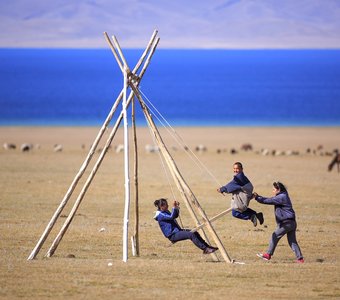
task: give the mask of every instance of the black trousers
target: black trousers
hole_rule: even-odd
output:
[[[196,232],[192,232],[189,230],[182,230],[180,231],[175,233],[170,236],[169,239],[172,243],[175,243],[182,240],[186,240],[190,239],[196,246],[202,250],[206,249],[209,246],[205,241],[200,235],[196,230]]]

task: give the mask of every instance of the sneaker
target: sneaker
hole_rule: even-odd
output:
[[[256,214],[254,214],[251,216],[251,220],[255,228],[257,225],[257,219]]]
[[[264,222],[263,212],[262,214],[262,212],[258,213],[257,212],[256,216],[260,223],[261,226]]]
[[[304,263],[304,259],[302,258],[299,259],[298,260],[297,258],[296,263],[301,263],[299,264]]]
[[[262,253],[264,254],[260,253],[256,253],[258,254],[256,255],[264,260],[269,261],[271,259],[271,255],[267,253]]]
[[[209,247],[211,246],[207,247],[203,250],[203,254],[209,254],[213,253],[217,250],[219,249],[215,247]]]

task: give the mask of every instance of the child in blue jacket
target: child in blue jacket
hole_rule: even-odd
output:
[[[232,180],[227,184],[217,189],[218,192],[223,193],[232,193],[232,198],[231,205],[233,217],[238,218],[244,220],[251,220],[254,226],[257,227],[257,219],[262,226],[264,219],[263,214],[260,212],[258,213],[248,207],[250,201],[253,197],[253,186],[249,180],[245,175],[243,171],[243,166],[241,162],[235,162],[233,166],[234,176]]]
[[[292,249],[296,256],[298,263],[304,263],[303,255],[302,254],[300,248],[296,239],[296,232],[297,226],[295,214],[288,192],[285,186],[280,182],[273,182],[273,191],[274,197],[268,198],[260,196],[256,193],[252,194],[257,202],[264,204],[270,205],[274,205],[275,216],[277,227],[275,231],[273,232],[267,252],[262,254],[256,254],[265,260],[270,260],[280,239],[287,234],[288,243]]]
[[[154,204],[158,209],[154,217],[155,220],[158,221],[161,230],[165,237],[169,239],[173,243],[175,243],[182,240],[186,240],[190,239],[197,247],[203,250],[203,254],[210,254],[214,252],[219,249],[207,244],[197,231],[196,232],[192,232],[189,230],[182,229],[177,222],[176,219],[179,215],[179,202],[175,201],[173,203],[172,213],[168,209],[168,203],[166,199],[162,198],[161,199],[155,200]]]

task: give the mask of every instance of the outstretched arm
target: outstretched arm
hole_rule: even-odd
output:
[[[221,187],[217,189],[218,192],[223,193],[232,193],[241,189],[242,187],[242,186],[238,184],[234,179],[227,184],[226,185]]]
[[[282,205],[283,203],[283,199],[282,195],[278,195],[269,198],[260,196],[256,193],[254,193],[255,200],[260,203],[270,205]]]

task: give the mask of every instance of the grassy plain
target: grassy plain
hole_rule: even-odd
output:
[[[287,185],[297,215],[298,227],[297,237],[305,258],[305,264],[297,264],[285,238],[281,240],[272,261],[262,262],[255,254],[266,250],[270,236],[275,227],[273,208],[252,201],[250,207],[265,214],[265,226],[253,227],[250,222],[238,220],[227,215],[213,224],[231,258],[246,264],[226,264],[218,253],[222,262],[213,262],[211,257],[203,255],[189,240],[169,247],[169,243],[162,235],[153,217],[153,200],[160,197],[175,198],[181,202],[181,220],[185,227],[193,227],[194,223],[178,193],[173,194],[157,153],[146,153],[144,146],[152,142],[147,128],[138,128],[139,153],[140,233],[140,257],[133,257],[130,250],[128,263],[122,262],[122,234],[124,207],[124,171],[123,153],[116,153],[114,147],[108,152],[73,221],[52,258],[43,257],[65,220],[99,154],[95,156],[58,221],[35,260],[27,261],[28,257],[62,199],[84,160],[99,128],[69,127],[0,127],[0,142],[17,144],[16,150],[0,150],[0,299],[251,299],[340,299],[339,249],[340,245],[340,173],[326,171],[332,157],[325,154],[340,146],[340,128],[175,128],[191,150],[201,143],[208,148],[204,153],[193,152],[213,175],[198,167],[163,130],[165,140],[172,152],[179,169],[210,218],[228,207],[231,199],[217,193],[216,188],[232,179],[232,164],[236,161],[243,162],[246,175],[250,178],[259,194],[271,196],[271,182],[279,180]],[[265,148],[269,150],[297,150],[299,155],[263,155],[259,152]],[[24,153],[19,150],[22,143],[32,143],[35,149]],[[131,202],[129,230],[132,234],[134,224],[134,206]],[[113,142],[113,147],[122,143],[122,133],[119,131]],[[253,147],[253,151],[241,151],[240,146],[249,142]],[[64,145],[61,152],[52,151],[55,144]],[[321,148],[316,154],[307,153],[306,149],[316,149]],[[229,152],[232,148],[238,151],[235,155]]]

